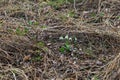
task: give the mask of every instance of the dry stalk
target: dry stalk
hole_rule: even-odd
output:
[[[110,61],[106,67],[105,70],[102,74],[102,75],[99,76],[103,76],[102,80],[119,80],[120,78],[120,53],[113,59],[115,60]]]

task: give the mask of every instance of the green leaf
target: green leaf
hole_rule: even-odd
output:
[[[65,49],[66,51],[70,51],[71,48],[69,44],[65,44]]]
[[[39,22],[35,21],[33,24],[35,25],[39,25]]]
[[[39,61],[43,58],[41,56],[37,56],[35,57],[34,57],[30,60],[35,61]]]
[[[25,34],[26,33],[30,30],[26,27],[24,29]]]
[[[119,21],[120,20],[120,16],[118,16]]]
[[[99,80],[97,76],[96,75],[91,79],[94,80]]]
[[[77,41],[77,38],[75,36],[75,41]]]
[[[76,14],[72,11],[71,11],[69,12],[68,13],[68,17],[74,17],[75,15]]]
[[[101,17],[105,16],[104,15],[104,12],[100,12],[99,15]]]
[[[30,26],[31,25],[34,23],[31,21],[28,22]]]
[[[45,46],[44,42],[38,42],[37,45],[39,47],[44,47]]]
[[[92,17],[96,17],[96,13],[93,12],[89,15]]]
[[[20,28],[17,28],[16,30],[16,34],[22,36],[24,35],[24,33],[21,29],[20,31]]]
[[[65,49],[63,45],[60,49],[59,47],[60,52],[63,53],[65,52]]]
[[[44,25],[40,27],[44,29],[48,27]]]

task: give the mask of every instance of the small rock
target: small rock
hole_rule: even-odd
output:
[[[102,65],[102,62],[100,61],[96,61],[97,66],[98,65]]]
[[[46,44],[49,46],[52,44],[50,43]]]

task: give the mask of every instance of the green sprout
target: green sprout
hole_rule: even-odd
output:
[[[70,37],[67,35],[65,37],[61,36],[60,38],[59,36],[59,40],[61,40],[65,41],[64,45],[59,48],[59,51],[62,53],[69,52],[73,49],[71,49],[72,41],[77,42],[77,38],[75,36],[74,38]]]

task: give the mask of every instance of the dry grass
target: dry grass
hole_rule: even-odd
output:
[[[76,3],[73,7],[73,3],[59,6],[58,10],[52,7],[48,4],[49,0],[48,1],[38,0],[0,0],[0,57],[0,80],[57,80],[81,80],[94,79],[96,75],[100,74],[100,80],[119,80],[120,72],[120,54],[116,54],[120,52],[120,25],[119,2],[118,0],[99,0],[99,2],[96,0],[91,1],[87,0],[80,3]],[[64,36],[67,34],[70,36],[77,36],[78,40],[76,47],[76,51],[72,51],[67,53],[61,54],[58,48],[65,43],[59,40],[59,36]],[[28,30],[25,34],[21,34],[22,32],[17,31],[18,27],[22,31],[24,31],[24,28],[28,28]],[[77,9],[74,12],[74,7]],[[103,65],[104,67],[106,69],[103,69]],[[40,45],[37,44],[40,42]],[[32,21],[33,23],[29,22]]]
[[[102,75],[100,75],[102,80],[120,80],[120,53],[111,61],[107,63],[109,64],[106,65],[103,73],[100,74]]]

